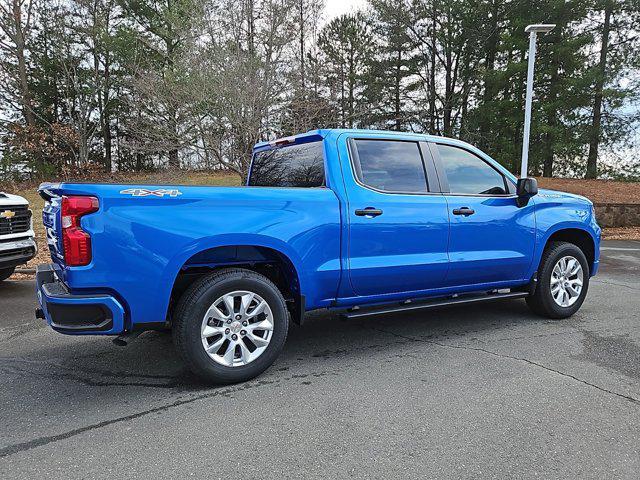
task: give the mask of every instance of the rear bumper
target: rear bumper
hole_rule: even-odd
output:
[[[105,294],[71,294],[63,282],[59,281],[51,264],[37,266],[36,273],[36,292],[42,313],[48,324],[55,330],[61,333],[76,335],[83,334],[109,335],[122,333],[124,329],[124,309],[121,303],[111,295]]]
[[[11,268],[25,263],[31,259],[36,255],[37,249],[34,239],[29,237],[25,238],[15,239],[0,241],[0,269]]]

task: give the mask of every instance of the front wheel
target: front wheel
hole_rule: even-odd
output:
[[[589,265],[583,252],[576,245],[565,242],[552,242],[544,251],[538,272],[538,279],[535,293],[527,298],[527,303],[534,312],[545,317],[556,319],[566,318],[576,313],[583,303],[587,293],[589,284]]]
[[[15,267],[11,267],[13,268],[1,269],[0,270],[0,281],[3,281],[7,279],[14,273]]]
[[[276,286],[267,278],[250,270],[238,269],[227,269],[204,277],[193,284],[182,296],[176,308],[173,329],[174,340],[178,350],[187,364],[195,374],[212,383],[235,383],[248,380],[260,374],[274,362],[283,347],[288,332],[288,313],[284,298]]]

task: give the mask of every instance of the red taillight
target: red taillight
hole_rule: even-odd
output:
[[[88,196],[63,196],[62,201],[61,213],[62,219],[62,232],[65,263],[69,266],[82,266],[91,263],[91,240],[89,235],[80,228],[80,217],[97,211],[99,207],[99,203],[97,198]]]

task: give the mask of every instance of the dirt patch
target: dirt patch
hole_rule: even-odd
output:
[[[612,228],[603,228],[602,233],[602,238],[609,240],[640,240],[640,227],[614,227]]]
[[[607,180],[564,179],[560,178],[544,178],[537,178],[540,189],[543,188],[568,192],[585,196],[595,203],[613,203],[636,204],[640,204],[640,182],[626,182]]]

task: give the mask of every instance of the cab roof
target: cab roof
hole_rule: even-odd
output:
[[[345,133],[357,135],[383,134],[386,136],[413,136],[420,137],[426,140],[445,139],[455,143],[466,144],[465,142],[459,140],[441,136],[430,135],[421,133],[397,131],[368,129],[351,129],[334,128],[330,129],[316,129],[303,133],[298,134],[288,137],[284,137],[269,141],[265,141],[259,142],[254,145],[254,151],[266,149],[281,145],[306,143],[314,141],[322,140],[330,135],[335,136]]]

